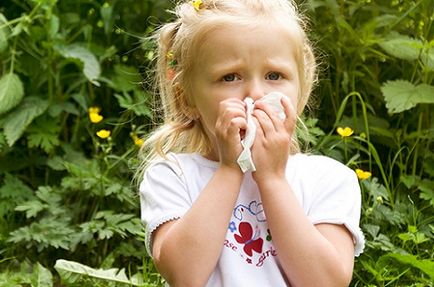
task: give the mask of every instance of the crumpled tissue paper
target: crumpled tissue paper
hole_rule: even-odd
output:
[[[252,159],[251,150],[256,134],[257,127],[252,118],[252,115],[254,108],[255,103],[252,98],[248,97],[244,100],[247,107],[246,115],[247,119],[247,127],[244,139],[241,142],[243,150],[237,160],[237,162],[241,169],[243,173],[250,171],[254,172],[256,169]],[[268,104],[278,115],[280,119],[284,120],[286,118],[283,107],[281,103],[281,98],[285,96],[285,95],[279,92],[272,92],[257,100]]]

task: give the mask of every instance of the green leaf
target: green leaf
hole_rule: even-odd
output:
[[[426,259],[418,259],[416,256],[412,255],[406,255],[394,253],[392,254],[384,255],[386,256],[395,259],[401,262],[401,263],[408,264],[414,267],[419,269],[428,275],[432,279],[434,279],[434,263],[432,260]]]
[[[380,47],[384,50],[390,55],[400,59],[412,61],[418,59],[424,45],[423,45],[422,41],[411,38],[407,36],[396,33],[393,33],[385,39],[379,43]]]
[[[69,282],[74,283],[78,281],[80,277],[91,277],[105,280],[111,282],[116,282],[129,284],[133,286],[142,286],[143,282],[134,278],[128,279],[125,273],[125,269],[120,270],[116,268],[108,269],[95,269],[82,264],[76,262],[59,259],[56,263],[54,267],[57,271],[62,279],[68,280]]]
[[[420,181],[420,177],[415,175],[403,175],[400,177],[400,181],[409,189],[416,185],[416,183]]]
[[[18,201],[17,202],[29,199],[33,196],[33,191],[26,185],[20,180],[16,177],[8,173],[6,173],[4,177],[4,183],[0,188],[0,198],[4,199],[6,198],[10,198],[15,199]]]
[[[427,103],[431,104],[434,103],[434,87],[426,84],[421,84],[416,86],[411,83],[407,81],[401,80],[394,81],[389,81],[382,85],[381,90],[385,99],[387,108],[390,113],[399,113],[412,108],[421,103]]]
[[[0,79],[0,115],[7,112],[19,104],[23,98],[24,94],[24,90],[23,85],[20,79],[16,74],[12,73],[4,74]]]
[[[19,244],[27,243],[27,246],[31,246],[39,251],[49,247],[60,248],[67,250],[71,250],[75,244],[80,235],[69,221],[70,219],[65,214],[61,216],[47,216],[39,221],[33,221],[30,225],[22,227],[10,233],[9,236],[8,242],[21,243]]]
[[[0,219],[5,215],[13,215],[13,212],[16,206],[27,200],[31,199],[33,196],[33,191],[26,185],[20,180],[16,177],[8,173],[4,174],[4,184],[0,188]]]
[[[37,97],[26,97],[23,101],[14,112],[10,113],[5,119],[4,126],[3,125],[5,135],[9,146],[12,146],[21,136],[24,132],[27,126],[37,117],[44,113],[44,112],[48,107],[48,101],[42,99]]]
[[[429,70],[434,71],[434,47],[429,47],[424,51],[423,52],[421,56],[421,59],[423,63]]]
[[[5,51],[8,46],[8,34],[9,34],[7,29],[9,28],[5,27],[2,27],[4,28],[0,28],[0,53],[4,51]],[[8,22],[4,15],[0,13],[0,26],[1,26]]]
[[[118,94],[113,95],[117,98],[119,104],[121,107],[134,112],[135,115],[142,116],[151,117],[152,113],[151,108],[150,110],[149,105],[146,104],[146,100],[142,99],[137,99],[136,93],[134,93],[134,97],[131,97],[128,93],[124,93],[123,96]]]
[[[59,18],[55,15],[51,15],[48,27],[50,37],[53,38],[54,38],[57,33],[58,33],[59,29]]]
[[[39,263],[37,263],[36,266],[35,270],[33,271],[32,278],[32,286],[43,287],[52,287],[53,285],[53,277],[50,271]]]
[[[29,218],[36,217],[38,213],[44,210],[49,207],[48,205],[43,203],[38,200],[31,200],[19,205],[14,209],[17,211],[26,212],[26,218]]]
[[[101,73],[100,65],[97,59],[93,53],[86,48],[81,46],[77,44],[67,46],[63,45],[55,46],[55,49],[64,57],[70,59],[77,60],[83,67],[83,73],[87,79],[95,85],[99,86],[99,83],[96,81],[99,77]]]
[[[113,69],[115,73],[110,77],[111,81],[108,81],[109,86],[118,91],[128,92],[141,87],[141,83],[142,81],[139,73],[137,68],[120,64],[116,64]]]
[[[29,147],[39,147],[43,149],[46,153],[50,153],[54,148],[60,144],[58,137],[60,131],[60,127],[56,119],[49,117],[40,117],[33,122],[27,130],[28,134],[27,138]]]
[[[430,202],[431,206],[434,206],[434,181],[429,181],[431,180],[423,179],[418,186],[420,190],[420,198],[421,198]]]

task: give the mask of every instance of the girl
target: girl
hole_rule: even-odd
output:
[[[146,246],[158,269],[171,286],[347,286],[351,280],[354,256],[361,252],[364,244],[363,235],[359,228],[360,204],[360,191],[355,174],[347,167],[327,157],[299,154],[294,132],[296,121],[307,103],[315,77],[315,61],[300,18],[293,3],[286,0],[197,0],[178,4],[176,10],[177,20],[164,26],[157,32],[159,49],[157,68],[164,122],[148,139],[145,145],[147,157],[144,162],[145,170],[140,188],[142,217],[146,225]],[[285,95],[278,103],[285,116],[279,117],[271,105],[261,99],[272,91]],[[249,149],[255,168],[243,174],[237,160],[243,150]],[[242,142],[247,133],[251,134],[251,122],[255,133],[252,147],[244,147]],[[255,103],[249,109],[245,99]]]

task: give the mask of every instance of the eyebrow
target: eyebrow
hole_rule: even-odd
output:
[[[242,60],[225,60],[227,61],[219,62],[218,62],[214,64],[211,63],[211,67],[210,72],[213,73],[220,73],[218,74],[224,73],[228,73],[233,71],[238,70],[242,68],[244,64]]]
[[[281,69],[283,68],[284,70],[288,71],[292,74],[293,74],[297,71],[293,69],[293,67],[297,67],[297,64],[294,59],[295,64],[294,66],[286,64],[280,59],[271,59],[269,57],[266,61],[267,65],[271,66],[272,68]],[[287,60],[286,57],[285,60]]]

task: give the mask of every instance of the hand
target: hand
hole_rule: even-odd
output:
[[[284,178],[287,161],[290,153],[290,149],[291,139],[295,130],[297,116],[291,102],[287,97],[282,97],[281,102],[286,116],[285,120],[280,119],[277,115],[266,103],[256,102],[253,115],[257,125],[258,126],[254,143],[252,149],[253,161],[256,167],[256,172],[253,173],[253,177],[257,183],[264,180],[272,180],[276,178]]]
[[[242,151],[241,138],[241,134],[244,133],[247,128],[246,111],[245,103],[243,101],[236,99],[223,100],[219,105],[218,116],[215,127],[215,134],[219,155],[220,163],[227,166],[239,168],[237,162],[238,157]]]

